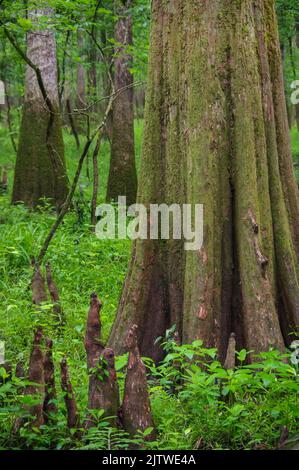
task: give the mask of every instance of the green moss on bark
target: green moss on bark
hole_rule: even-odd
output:
[[[204,246],[199,252],[185,252],[181,242],[137,241],[110,342],[121,353],[125,333],[132,323],[137,323],[141,332],[139,340],[142,353],[159,359],[162,353],[153,345],[155,338],[164,332],[165,327],[176,323],[181,340],[188,342],[200,337],[206,346],[217,347],[224,360],[230,332],[236,332],[237,347],[262,351],[272,346],[282,349],[289,340],[289,334],[298,324],[298,254],[296,247],[298,236],[298,194],[291,165],[291,156],[287,145],[288,137],[287,120],[282,86],[276,21],[274,15],[274,2],[245,0],[195,2],[154,0],[148,87],[145,116],[145,129],[138,201],[147,204],[153,202],[204,204]]]
[[[12,200],[13,203],[22,202],[33,208],[41,202],[41,199],[46,198],[55,205],[60,206],[64,201],[67,195],[68,185],[65,163],[63,139],[60,118],[58,110],[52,127],[50,137],[47,143],[47,132],[49,120],[49,113],[42,107],[37,107],[34,109],[29,104],[25,104],[23,112],[15,172]]]

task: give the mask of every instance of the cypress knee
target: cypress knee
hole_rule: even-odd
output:
[[[31,282],[32,296],[32,300],[34,304],[38,306],[42,303],[47,301],[48,299],[46,289],[45,280],[43,276],[39,265],[33,261],[32,264],[34,271]]]
[[[102,305],[100,301],[97,296],[94,292],[91,296],[90,305],[87,321],[86,331],[84,343],[86,351],[87,357],[87,363],[88,369],[94,368],[98,363],[101,353],[104,348],[100,340],[101,333],[101,329],[100,312]]]
[[[50,339],[46,339],[46,351],[44,361],[45,386],[45,396],[43,408],[45,422],[47,422],[56,414],[57,410],[56,400],[57,396],[56,394],[55,379],[55,374],[53,358],[52,351],[53,343]]]
[[[50,263],[48,262],[46,265],[46,277],[48,288],[52,302],[53,302],[53,311],[59,323],[62,324],[64,319],[63,318],[63,313],[60,301],[60,299],[57,286],[53,279]]]
[[[34,400],[38,399],[38,403],[32,406],[24,407],[29,412],[33,419],[31,425],[34,427],[39,427],[44,424],[43,406],[45,395],[44,366],[44,357],[42,347],[43,337],[42,328],[38,327],[35,332],[32,350],[30,357],[28,372],[28,381],[32,383],[32,384],[26,386],[24,390],[24,395],[28,395],[33,396]],[[18,418],[14,425],[14,432],[17,432],[27,420],[24,418]],[[20,374],[24,372],[19,369]]]
[[[25,377],[25,375],[24,364],[20,361],[16,364],[15,373],[16,378],[20,379],[24,379]]]
[[[119,390],[115,368],[115,358],[113,350],[109,348],[103,350],[96,369],[92,373],[90,377],[89,387],[88,406],[89,410],[104,410],[104,416],[111,419],[110,421],[112,425],[117,425],[119,408],[120,407],[119,400]],[[86,424],[87,429],[95,424],[91,415]]]
[[[145,438],[152,441],[155,437],[155,428],[152,415],[147,383],[146,370],[145,366],[140,356],[137,338],[137,327],[135,324],[130,330],[127,339],[127,347],[129,351],[128,368],[125,383],[124,397],[122,407],[122,417],[124,429],[132,436],[136,435],[138,431],[144,432],[147,428],[153,428],[153,431]]]
[[[64,393],[64,397],[67,413],[67,425],[69,429],[75,429],[79,427],[80,423],[80,417],[78,412],[77,407],[76,401],[69,375],[67,361],[65,358],[61,362],[61,388]]]

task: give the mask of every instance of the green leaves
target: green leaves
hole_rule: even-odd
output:
[[[25,32],[28,31],[33,28],[33,26],[31,20],[24,18],[20,18],[16,21]]]
[[[199,439],[202,449],[220,448],[239,449],[252,449],[261,444],[266,448],[274,448],[278,440],[281,425],[287,425],[291,430],[296,428],[296,419],[297,396],[299,391],[298,372],[290,361],[290,354],[283,354],[274,350],[254,356],[255,362],[251,364],[245,363],[251,353],[245,349],[235,353],[240,365],[233,370],[225,370],[217,359],[217,351],[203,348],[201,341],[188,345],[179,346],[174,341],[165,343],[167,354],[162,364],[157,367],[152,366],[150,373],[154,378],[154,385],[151,392],[154,413],[158,413],[166,442],[175,438],[177,448],[184,442],[192,440],[191,449]],[[174,413],[176,417],[170,418],[169,413]],[[167,398],[162,394],[161,389],[165,391]],[[171,405],[171,411],[165,408]],[[181,423],[186,423],[186,427]]]

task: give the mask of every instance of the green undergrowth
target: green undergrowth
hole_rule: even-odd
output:
[[[203,348],[201,341],[195,341],[192,345],[179,346],[170,339],[163,345],[166,350],[166,357],[160,365],[156,366],[148,359],[144,359],[148,369],[148,382],[153,414],[158,433],[155,442],[146,442],[145,437],[152,431],[152,427],[142,433],[129,437],[123,430],[110,427],[109,418],[104,418],[102,409],[93,414],[97,426],[86,431],[83,424],[86,417],[87,373],[85,364],[77,359],[77,371],[72,373],[72,378],[81,416],[81,427],[77,430],[67,430],[65,412],[62,394],[58,386],[57,412],[51,425],[45,425],[38,429],[31,426],[29,420],[16,435],[12,432],[15,419],[25,415],[24,406],[33,403],[34,397],[22,396],[20,389],[27,383],[15,378],[0,387],[0,448],[5,449],[128,449],[133,445],[142,448],[158,450],[185,450],[189,449],[208,450],[230,449],[237,450],[277,449],[282,427],[288,428],[290,439],[285,445],[298,445],[298,420],[299,416],[298,403],[298,366],[292,363],[290,353],[283,355],[273,350],[255,357],[255,362],[246,365],[246,350],[237,353],[238,366],[233,370],[225,370],[218,361],[216,350]],[[123,390],[127,356],[123,356],[116,359],[116,365],[120,389]],[[57,341],[54,348],[55,363],[59,358],[59,347]],[[4,369],[0,370],[5,379]]]
[[[39,212],[31,212],[21,205],[11,207],[10,200],[15,156],[6,129],[0,126],[0,165],[7,165],[9,172],[9,192],[0,196],[0,340],[5,341],[6,359],[14,365],[19,361],[28,362],[35,324],[42,324],[46,335],[54,340],[54,357],[57,371],[61,357],[67,356],[72,380],[83,423],[86,415],[88,377],[83,341],[90,294],[96,291],[103,303],[102,315],[103,339],[107,339],[116,311],[131,252],[131,244],[128,240],[100,241],[91,232],[89,216],[92,187],[92,175],[91,152],[89,158],[89,165],[85,164],[75,197],[73,209],[65,218],[49,248],[46,259],[51,261],[53,274],[58,287],[66,323],[62,329],[57,328],[50,304],[44,304],[40,313],[32,306],[30,284],[32,273],[30,263],[32,256],[36,256],[55,218],[55,214],[45,204]],[[168,354],[163,364],[157,368],[147,360],[153,413],[159,434],[156,442],[144,444],[150,449],[231,449],[276,448],[281,426],[287,426],[292,436],[298,434],[298,382],[297,369],[273,351],[259,358],[259,363],[252,366],[241,366],[234,371],[225,372],[218,362],[215,351],[205,351],[198,342],[191,346],[183,346],[179,349],[172,343],[165,345]],[[133,441],[120,430],[112,429],[99,411],[98,426],[80,438],[66,431],[65,411],[62,394],[58,393],[59,411],[54,425],[37,431],[25,426],[17,436],[12,433],[13,421],[23,410],[19,382],[15,379],[0,387],[0,448],[18,448],[84,448],[126,448],[143,440],[143,436],[137,436]],[[100,175],[99,202],[104,202],[109,168],[109,142],[104,140],[99,157],[99,171]],[[71,180],[75,172],[79,156],[73,137],[65,130],[64,135],[68,172]],[[292,135],[294,162],[299,164],[299,133],[293,128]],[[140,120],[136,125],[136,145],[137,167],[140,159],[142,124]],[[119,380],[122,389],[126,358],[117,358]],[[196,364],[190,359],[201,356],[201,362]]]
[[[292,149],[293,159],[295,168],[295,172],[298,185],[299,187],[299,132],[297,128],[298,127],[293,127],[292,132],[291,130]]]

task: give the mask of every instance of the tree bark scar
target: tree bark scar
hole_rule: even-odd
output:
[[[255,236],[253,240],[253,243],[256,256],[258,263],[260,266],[262,270],[262,274],[265,279],[266,277],[266,273],[265,269],[269,262],[269,259],[265,256],[263,255],[259,245],[258,237],[259,231],[260,233],[258,222],[257,224],[256,219],[251,209],[249,209],[248,214],[248,219],[252,227]]]
[[[257,234],[259,233],[259,226],[256,221],[255,217],[251,209],[250,208],[248,212],[248,216],[249,222],[250,222],[254,233]]]
[[[200,307],[199,314],[198,312],[198,317],[199,319],[204,321],[208,317],[208,313],[206,308],[204,304],[203,303]]]

